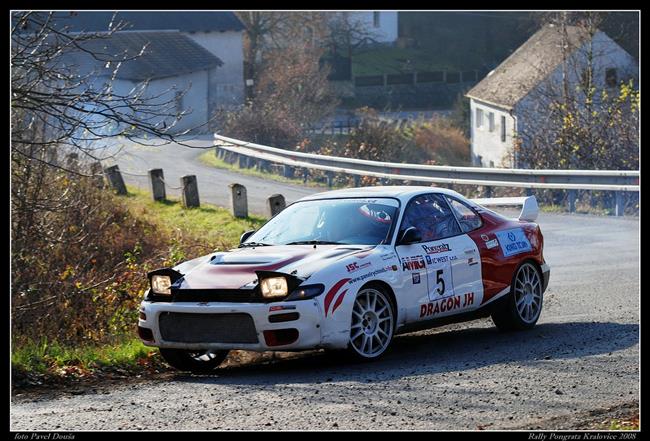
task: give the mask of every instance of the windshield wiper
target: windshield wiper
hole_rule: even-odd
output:
[[[304,241],[299,241],[291,242],[284,245],[319,245],[317,244],[324,245],[329,245],[327,244],[336,245],[342,245],[342,243],[338,242],[329,241],[311,240],[308,240]]]
[[[272,244],[263,243],[255,242],[247,242],[239,245],[239,247],[248,247],[267,246],[272,246]]]

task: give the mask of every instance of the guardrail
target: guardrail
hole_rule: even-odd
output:
[[[616,214],[622,214],[621,192],[639,192],[639,171],[599,170],[542,170],[439,166],[382,162],[291,151],[239,140],[215,134],[215,146],[225,151],[263,161],[282,164],[286,166],[320,170],[333,173],[342,173],[360,176],[372,176],[380,178],[445,184],[476,185],[488,187],[515,187],[531,189],[548,189],[569,190],[570,207],[575,203],[576,190],[616,191]]]

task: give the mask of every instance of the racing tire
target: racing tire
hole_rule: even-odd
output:
[[[215,351],[207,350],[188,350],[168,348],[160,348],[160,353],[164,360],[172,367],[178,370],[195,373],[210,373],[220,365],[225,359],[230,351],[226,350],[219,350]]]
[[[355,300],[353,307],[351,320],[350,337],[346,354],[351,361],[371,361],[379,359],[388,349],[392,341],[394,334],[396,319],[395,309],[388,294],[378,287],[374,286],[368,286],[359,291]]]
[[[513,331],[530,329],[534,327],[540,316],[543,304],[543,283],[542,276],[538,268],[530,262],[524,262],[517,269],[514,274],[511,286],[511,290],[506,299],[502,308],[493,312],[491,316],[494,323],[500,331]]]

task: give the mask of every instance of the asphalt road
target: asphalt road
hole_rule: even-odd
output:
[[[198,185],[200,200],[223,206],[230,206],[230,193],[229,184],[238,183],[245,186],[247,190],[249,212],[253,214],[266,215],[266,199],[273,194],[282,194],[288,204],[307,195],[326,190],[326,188],[306,187],[278,182],[232,172],[207,165],[197,159],[205,152],[205,148],[212,148],[212,138],[207,136],[202,139],[183,142],[194,147],[193,148],[172,144],[156,146],[148,146],[131,143],[111,146],[107,151],[115,154],[115,158],[104,162],[108,165],[118,164],[127,185],[132,185],[145,189],[149,188],[148,170],[155,168],[163,168],[167,194],[180,198],[180,178],[185,175],[196,175]]]
[[[545,237],[545,256],[551,267],[551,277],[539,323],[531,332],[499,333],[488,319],[395,337],[391,351],[380,361],[368,364],[352,364],[324,351],[314,351],[260,365],[245,365],[218,369],[213,376],[194,376],[184,374],[77,395],[64,395],[45,398],[13,397],[10,412],[11,430],[176,430],[249,429],[296,430],[421,429],[425,430],[575,428],[586,413],[621,405],[636,406],[639,398],[639,297],[640,281],[638,219],[552,214],[542,213],[538,220]],[[213,170],[199,176],[199,184],[208,180],[215,193],[200,189],[203,195],[214,194],[214,203],[224,200],[220,186],[233,178],[259,192],[261,198],[272,191],[286,194],[288,201],[313,191]],[[171,166],[175,163],[199,172],[205,166],[188,162],[195,153],[180,153],[149,166],[162,166],[174,180]]]

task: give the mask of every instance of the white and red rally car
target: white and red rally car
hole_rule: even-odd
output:
[[[221,364],[230,349],[291,351],[317,348],[346,349],[359,359],[376,359],[389,348],[393,335],[491,315],[498,329],[525,329],[533,327],[539,318],[550,272],[543,256],[543,236],[535,220],[539,211],[534,197],[521,198],[523,208],[518,219],[506,218],[453,191],[431,187],[389,186],[338,190],[308,196],[287,207],[258,230],[243,233],[239,248],[225,252],[217,252],[148,274],[151,287],[141,305],[138,333],[146,345],[159,347],[163,357],[172,366],[182,370],[206,372]]]

